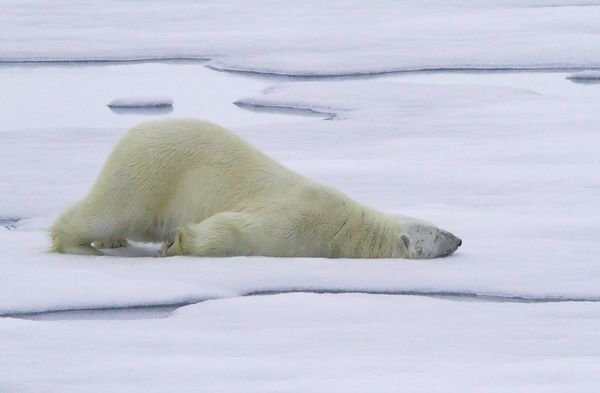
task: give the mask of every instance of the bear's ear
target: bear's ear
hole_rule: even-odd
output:
[[[403,258],[411,258],[412,254],[412,253],[411,249],[413,245],[411,239],[412,238],[408,235],[404,234],[400,237],[401,241],[401,245],[402,251],[401,249],[401,254]]]

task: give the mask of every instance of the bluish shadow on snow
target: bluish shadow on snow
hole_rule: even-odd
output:
[[[190,304],[185,303],[181,304],[150,306],[124,307],[89,309],[62,310],[32,313],[24,313],[5,315],[7,317],[22,319],[42,321],[65,320],[127,320],[150,319],[156,319],[165,318],[171,315],[174,310]]]
[[[600,78],[594,79],[566,78],[569,80],[574,83],[579,84],[587,85],[600,84]]]
[[[105,256],[116,257],[136,258],[151,257],[159,257],[160,249],[160,245],[158,244],[150,243],[130,242],[126,247],[122,247],[109,249],[101,249],[101,251]]]
[[[590,69],[586,69],[586,70],[569,75],[566,79],[570,80],[575,83],[582,84],[600,84],[600,70]]]
[[[337,117],[337,113],[333,112],[320,111],[315,109],[281,105],[262,104],[242,101],[237,101],[233,104],[243,109],[257,112],[278,113],[314,117],[321,117],[325,120],[332,120]]]

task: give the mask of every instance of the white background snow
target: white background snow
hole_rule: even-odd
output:
[[[62,2],[1,0],[0,7],[0,236],[0,369],[0,392],[365,392],[597,392],[600,387],[600,121],[600,84],[574,82],[566,78],[578,71],[600,68],[600,1],[387,1],[313,2],[228,1]],[[99,258],[49,254],[46,228],[59,211],[86,193],[118,137],[142,120],[166,116],[203,118],[225,125],[287,166],[339,189],[356,199],[384,211],[415,216],[445,227],[463,238],[463,246],[450,258],[429,261],[248,258],[156,258],[157,246],[137,244]],[[112,113],[105,104],[122,97],[171,97],[175,106],[170,113]]]

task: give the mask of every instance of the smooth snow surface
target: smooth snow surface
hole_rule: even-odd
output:
[[[269,86],[266,81],[213,72],[200,64],[158,64],[122,64],[71,66],[40,65],[34,66],[0,66],[0,106],[3,116],[0,126],[0,132],[19,130],[36,130],[48,138],[66,139],[64,135],[43,131],[50,129],[57,129],[67,133],[93,132],[92,128],[112,127],[115,134],[121,134],[123,129],[144,120],[148,120],[148,116],[135,112],[116,116],[106,105],[117,97],[170,97],[176,104],[169,116],[179,117],[184,116],[209,119],[229,127],[260,123],[268,120],[263,116],[259,116],[251,112],[240,111],[231,104],[242,96],[255,93]],[[268,116],[269,121],[294,121],[288,116]],[[105,129],[100,131],[100,136],[106,133]]]
[[[531,393],[564,392],[595,393],[597,389],[600,330],[600,303],[525,304],[460,302],[428,298],[347,294],[340,295],[288,294],[212,301],[179,309],[168,318],[132,320],[35,321],[6,319],[0,324],[2,345],[0,390],[11,392],[111,393],[115,392],[148,393],[171,391],[186,392],[426,392],[524,392]]]
[[[528,392],[597,392],[600,388],[600,208],[600,111],[600,86],[572,77],[596,75],[600,62],[600,1],[406,1],[248,2],[232,1],[59,2],[6,0],[0,7],[0,242],[0,393],[76,392]],[[49,253],[46,229],[61,210],[86,194],[115,143],[128,128],[148,118],[165,117],[166,111],[112,112],[106,105],[117,97],[170,97],[175,104],[168,116],[206,119],[225,125],[285,165],[380,210],[423,218],[461,236],[464,245],[452,257],[426,261],[262,258],[157,258],[158,245],[136,244],[94,258]],[[538,72],[488,72],[492,70],[534,69]],[[449,72],[460,68],[489,70],[484,72]]]

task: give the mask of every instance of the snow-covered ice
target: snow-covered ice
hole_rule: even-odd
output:
[[[17,230],[0,232],[5,241],[5,266],[12,273],[0,287],[0,310],[4,313],[63,309],[179,303],[265,291],[298,290],[446,293],[525,298],[537,300],[600,299],[600,266],[593,262],[600,251],[600,244],[594,241],[599,232],[600,213],[596,208],[599,134],[594,131],[599,117],[592,108],[600,92],[567,82],[562,74],[518,74],[387,77],[373,80],[279,83],[275,87],[258,89],[251,101],[282,106],[319,108],[339,114],[335,121],[287,116],[268,124],[271,114],[259,115],[244,125],[233,125],[234,130],[283,163],[313,178],[335,186],[357,199],[391,213],[403,213],[430,220],[459,234],[466,242],[453,258],[431,261],[359,261],[285,260],[261,258],[232,258],[225,261],[182,257],[167,260],[142,257],[157,255],[154,248],[133,248],[126,252],[142,258],[86,258],[47,254],[47,237],[41,230],[59,210],[85,193],[123,128],[17,130],[0,133],[6,152],[0,157],[1,167],[14,169],[0,173],[0,179],[12,192],[2,194],[0,215],[22,217]],[[44,169],[45,178],[62,181],[39,181],[39,168],[45,161],[54,163]],[[229,103],[234,117],[247,114]],[[25,283],[38,282],[36,291]],[[34,183],[38,192],[30,192]]]
[[[107,106],[111,108],[152,108],[171,107],[173,106],[173,102],[172,98],[168,97],[128,97],[126,98],[118,98],[111,101]]]
[[[54,133],[44,133],[43,129],[62,129],[66,132],[80,133],[84,128],[92,132],[91,128],[104,128],[99,134],[106,133],[106,127],[112,127],[114,133],[148,118],[136,112],[115,116],[105,105],[117,97],[170,97],[175,104],[170,116],[188,116],[198,118],[206,118],[230,127],[243,124],[255,124],[266,120],[264,116],[258,116],[254,113],[241,111],[231,104],[242,96],[253,93],[269,86],[266,81],[240,77],[210,71],[201,64],[158,63],[154,64],[120,64],[73,66],[40,65],[32,66],[0,66],[0,105],[3,117],[0,123],[0,132],[20,131],[39,130],[48,138],[66,139]],[[268,119],[290,121],[289,116],[272,115]]]
[[[596,1],[505,1],[301,2],[177,1],[117,2],[51,2],[7,0],[0,11],[0,235],[0,314],[11,317],[0,318],[0,392],[258,391],[598,392],[600,297],[600,208],[600,138],[599,85],[570,83],[569,75],[593,75],[600,64],[600,3]],[[286,165],[310,177],[336,187],[356,199],[387,212],[407,214],[431,221],[459,235],[465,243],[453,257],[431,261],[261,258],[157,258],[157,246],[138,244],[95,257],[50,254],[45,229],[60,210],[86,193],[115,142],[132,125],[162,113],[113,113],[105,106],[116,97],[170,97],[175,104],[169,116],[203,118],[225,125]],[[533,69],[537,72],[435,72],[431,69]]]
[[[577,82],[600,82],[600,71],[596,70],[585,70],[583,71],[577,72],[570,75],[566,78]]]
[[[213,68],[285,75],[362,75],[420,69],[475,68],[489,69],[572,68],[600,67],[600,7],[598,1],[564,0],[501,0],[473,1],[465,0],[397,1],[339,0],[294,2],[219,0],[202,1],[184,0],[174,1],[148,0],[143,3],[117,1],[61,1],[3,0],[0,16],[1,57],[3,61],[64,60],[205,59],[211,59]]]
[[[406,296],[344,294],[338,295],[287,294],[216,300],[182,308],[166,318],[130,320],[78,320],[36,321],[5,319],[0,325],[2,344],[0,390],[11,392],[110,392],[147,393],[171,391],[186,392],[407,392],[523,392],[531,393],[564,392],[595,393],[597,388],[600,329],[600,303],[529,304],[462,302]]]

